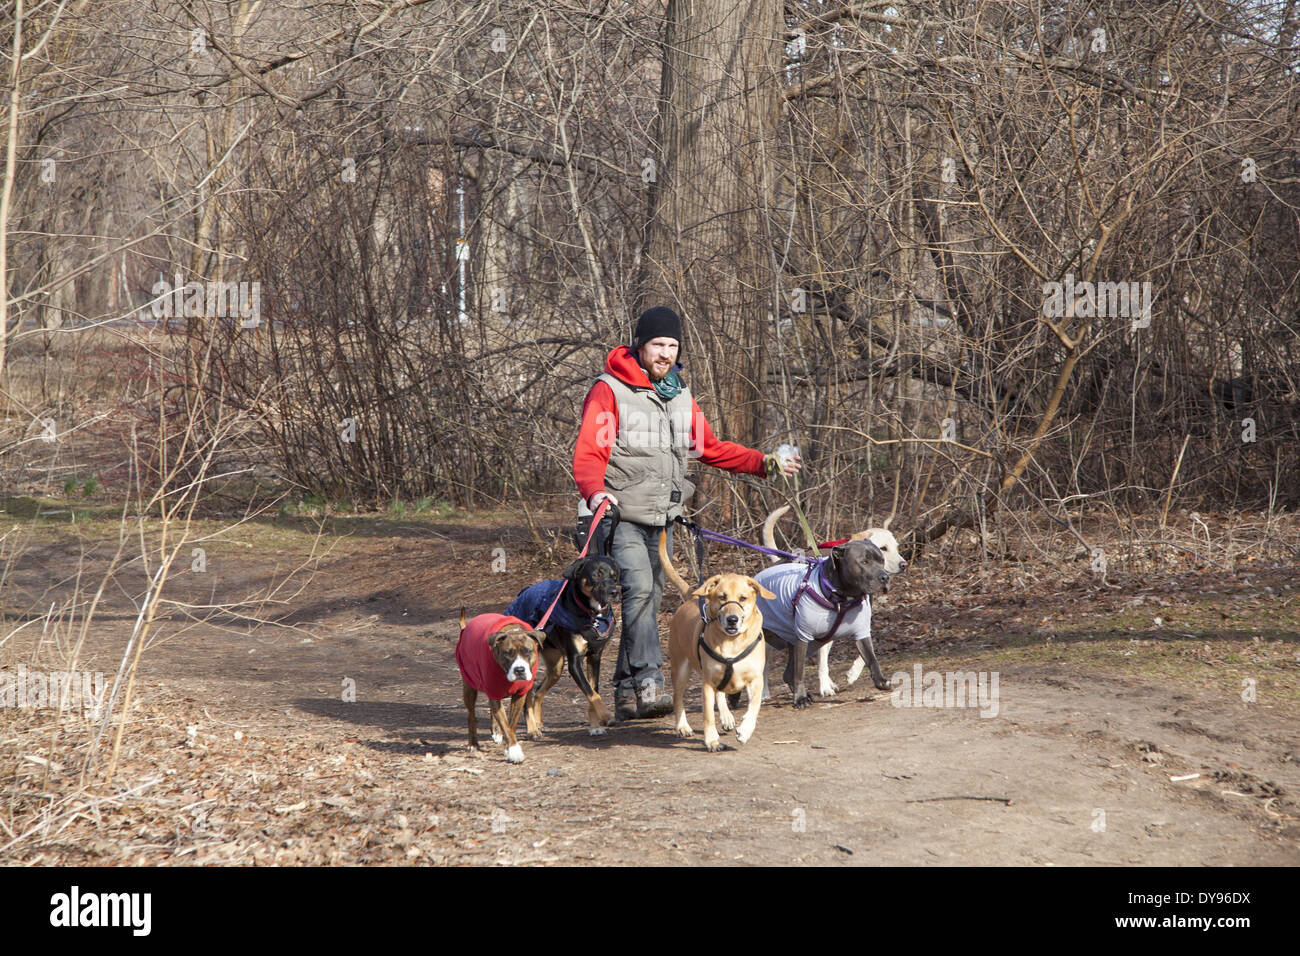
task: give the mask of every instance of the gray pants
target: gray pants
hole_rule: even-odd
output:
[[[663,529],[623,520],[616,526],[609,554],[621,568],[622,620],[617,663],[613,678],[615,698],[635,696],[647,681],[652,682],[656,697],[664,691],[663,660],[658,625],[658,615],[665,582],[665,574],[658,557],[658,534]],[[607,530],[603,521],[596,531],[595,548],[602,548]],[[668,545],[671,554],[672,526],[668,530]]]

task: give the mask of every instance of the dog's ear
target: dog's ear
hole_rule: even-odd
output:
[[[859,541],[838,545],[832,549],[831,556],[838,567],[843,567],[843,563],[848,553],[851,544],[861,544],[866,550],[865,561],[884,564],[885,560],[884,554],[871,540],[861,539]]]
[[[759,595],[768,600],[775,600],[776,595],[767,589],[755,579],[751,577],[746,579],[753,585]]]
[[[495,651],[500,643],[504,641],[509,636],[509,632],[503,629],[494,633],[489,637],[488,642],[493,651]]]
[[[867,539],[877,546],[884,553],[890,552],[898,553],[899,549],[897,538],[890,532],[886,529],[875,529]]]
[[[721,579],[722,575],[718,574],[711,577],[702,584],[698,589],[693,592],[693,596],[700,597],[708,596],[713,590]]]
[[[537,629],[530,629],[527,634],[529,638],[537,643],[539,654],[544,646],[545,636],[545,632]]]
[[[582,574],[584,566],[588,559],[581,558],[576,560],[567,567],[562,574],[562,577],[572,582],[577,580]]]

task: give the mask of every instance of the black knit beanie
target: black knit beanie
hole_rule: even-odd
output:
[[[679,355],[680,346],[684,345],[682,333],[682,325],[680,317],[671,309],[663,306],[647,309],[639,316],[635,329],[633,348],[638,349],[647,341],[660,337],[674,338],[679,344]]]

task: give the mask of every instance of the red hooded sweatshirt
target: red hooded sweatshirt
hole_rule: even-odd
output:
[[[493,699],[499,700],[527,693],[533,684],[533,680],[511,682],[493,655],[489,641],[490,636],[512,623],[531,629],[527,623],[515,617],[491,613],[478,615],[468,621],[459,638],[455,654],[459,668],[466,681],[473,687]],[[533,666],[533,676],[535,680],[537,667]]]
[[[573,471],[578,490],[586,501],[604,489],[605,474],[611,451],[608,444],[598,441],[603,422],[612,421],[617,429],[618,410],[613,391],[607,383],[598,381],[589,390],[583,405],[582,420],[573,458]],[[692,396],[691,445],[704,463],[729,471],[764,477],[764,453],[739,444],[717,440]],[[633,349],[623,344],[612,350],[607,357],[603,371],[615,376],[632,387],[653,388]],[[612,419],[603,418],[602,413],[612,414]]]

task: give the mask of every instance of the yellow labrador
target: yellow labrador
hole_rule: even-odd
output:
[[[716,574],[695,590],[675,570],[666,549],[666,533],[660,532],[659,552],[662,568],[685,599],[670,623],[670,658],[673,683],[675,730],[682,738],[694,735],[685,715],[684,696],[691,669],[699,673],[702,681],[705,747],[710,751],[720,751],[718,724],[725,730],[736,728],[736,741],[743,744],[753,736],[761,703],[766,660],[758,596],[773,600],[775,596],[751,577],[738,574]],[[748,691],[748,706],[738,729],[727,702],[727,693],[738,693],[742,688]]]

